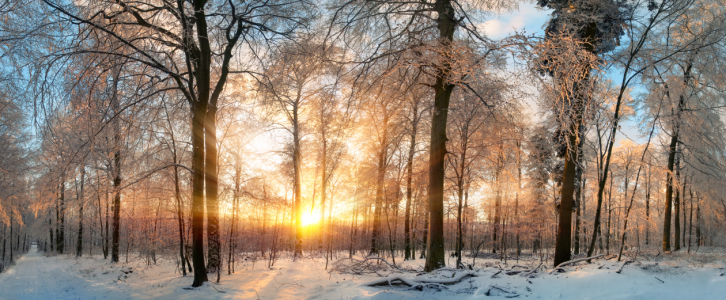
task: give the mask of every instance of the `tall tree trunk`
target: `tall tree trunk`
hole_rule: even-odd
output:
[[[241,166],[237,165],[235,169],[234,186],[233,202],[231,220],[229,238],[228,242],[229,246],[228,269],[228,275],[234,272],[233,259],[233,255],[235,248],[235,244],[233,239],[236,219],[238,202],[240,190]],[[263,225],[264,227],[264,220]],[[264,238],[264,231],[263,236]]]
[[[325,233],[325,213],[328,178],[327,167],[327,143],[325,129],[322,132],[322,139],[323,139],[321,155],[322,156],[321,165],[322,171],[321,194],[320,212],[321,216],[319,224],[319,235],[318,248],[322,250]]]
[[[522,170],[521,157],[522,151],[521,147],[522,143],[518,140],[516,143],[517,147],[517,159],[516,163],[517,173],[517,188],[515,196],[515,209],[514,213],[515,221],[515,232],[516,254],[516,258],[518,259],[521,253],[520,234],[519,206],[519,196],[522,190]]]
[[[107,258],[107,254],[105,249],[103,245],[103,241],[105,238],[103,229],[104,223],[102,218],[103,214],[103,210],[102,209],[103,207],[101,203],[101,178],[98,171],[97,170],[96,175],[97,181],[96,179],[97,187],[96,189],[97,193],[96,192],[97,200],[97,214],[99,226],[99,230],[101,237],[101,242],[102,252],[104,256],[104,260],[105,259]]]
[[[565,164],[563,174],[563,181],[560,195],[561,199],[560,205],[558,213],[559,219],[556,240],[555,249],[554,266],[571,259],[571,235],[573,200],[575,190],[576,168],[578,153],[578,140],[579,123],[580,116],[576,116],[575,122],[571,127],[571,132],[568,138],[568,148],[565,157]],[[576,108],[578,115],[581,108]]]
[[[106,205],[105,222],[104,248],[104,258],[105,260],[108,256],[109,252],[109,241],[110,237],[109,233],[109,229],[110,219],[109,221],[110,213],[110,202],[109,195],[108,191],[105,191],[105,200]]]
[[[458,169],[456,177],[456,189],[458,198],[457,209],[457,233],[455,246],[455,253],[457,258],[456,263],[456,268],[463,268],[461,261],[461,254],[463,246],[463,230],[462,226],[463,212],[462,213],[463,207],[464,194],[466,175],[466,164],[468,144],[468,125],[461,129],[460,139],[459,137],[461,153],[459,159],[460,164],[454,168]]]
[[[409,260],[415,258],[415,253],[412,253],[411,248],[411,224],[410,216],[411,212],[412,196],[413,159],[415,154],[418,113],[418,101],[414,100],[413,113],[410,136],[410,145],[406,165],[407,172],[406,179],[406,204],[404,220],[404,260]]]
[[[686,239],[687,218],[686,215],[687,210],[686,207],[686,198],[687,182],[688,178],[685,174],[683,180],[683,186],[681,190],[681,207],[683,224],[681,232],[681,247],[685,247]]]
[[[458,180],[457,187],[458,202],[457,209],[457,231],[456,250],[455,248],[457,258],[456,263],[456,268],[463,268],[463,265],[461,263],[461,257],[463,245],[462,216],[464,193],[464,174],[466,154],[466,149],[464,146],[461,156],[461,173]]]
[[[177,162],[176,151],[175,149],[173,155],[174,165],[173,169],[174,173],[174,183],[177,213],[177,219],[179,235],[179,248],[180,262],[183,276],[186,276],[187,274],[185,263],[184,246],[184,229],[183,210],[181,194],[180,189],[179,176]]]
[[[293,109],[293,162],[294,174],[293,178],[294,192],[294,202],[295,228],[295,235],[294,258],[302,256],[302,244],[303,240],[302,233],[303,228],[302,223],[301,183],[301,160],[300,141],[298,105],[299,101],[296,101],[295,107]]]
[[[192,286],[196,287],[201,285],[208,280],[204,259],[204,194],[204,155],[205,151],[204,146],[204,122],[206,110],[206,105],[198,104],[193,108],[192,135],[192,177],[192,259],[194,274],[194,280]]]
[[[113,173],[113,189],[114,193],[113,212],[112,222],[113,222],[111,262],[115,263],[119,262],[119,250],[120,228],[121,182],[121,128],[120,119],[117,115],[121,113],[119,104],[118,93],[118,87],[121,70],[121,66],[117,66],[114,71],[111,95],[111,104],[114,117],[112,126],[114,135],[113,140],[113,163],[112,167]]]
[[[435,92],[434,101],[434,108],[431,126],[429,170],[429,225],[425,271],[430,272],[445,266],[444,219],[443,197],[444,193],[445,167],[446,145],[446,131],[448,111],[450,99],[454,86],[449,79],[452,68],[451,62],[444,58],[436,71],[436,79],[433,87]],[[442,51],[446,52],[451,51],[454,33],[457,25],[457,20],[451,0],[435,0],[434,9],[438,13],[437,22]]]
[[[425,218],[424,216],[424,221],[422,243],[423,246],[420,253],[420,259],[426,258],[426,254],[428,242],[428,238],[429,220],[429,214],[426,214]]]
[[[376,185],[375,208],[373,219],[372,236],[370,254],[378,254],[379,247],[381,243],[380,235],[381,227],[381,217],[383,206],[384,190],[386,165],[388,137],[388,112],[384,112],[384,117],[382,125],[383,129],[378,156],[378,162],[376,180]]]
[[[64,252],[65,238],[65,202],[65,173],[61,178],[60,192],[58,218],[58,222],[57,243],[56,241],[57,247],[57,252],[61,254],[65,253]],[[11,253],[11,259],[12,257],[12,251]]]
[[[502,183],[502,175],[504,167],[503,150],[503,140],[501,136],[500,137],[499,145],[495,174],[496,185],[495,198],[495,202],[493,223],[492,246],[492,253],[497,253],[496,249],[499,246],[497,242],[498,238],[498,233],[501,221]]]
[[[13,235],[14,229],[13,224],[14,222],[13,217],[14,219],[14,215],[12,212],[12,205],[10,209],[11,210],[10,215],[10,258],[10,262],[12,263],[14,259],[13,258]]]
[[[216,132],[216,119],[217,107],[211,103],[207,109],[205,120],[205,183],[206,193],[205,193],[207,220],[208,267],[207,272],[212,273],[217,273],[220,266],[221,256],[221,250],[218,212],[219,214],[218,199],[218,181],[217,164],[218,156]]]
[[[696,211],[696,239],[697,247],[700,247],[701,243],[701,236],[700,217],[700,204],[699,206],[697,202]],[[700,201],[700,196],[699,199]]]
[[[649,158],[649,163],[648,167],[646,185],[645,206],[646,212],[645,210],[646,217],[645,240],[645,246],[649,245],[650,218],[650,194],[651,182],[650,184],[651,176],[651,172],[650,167],[651,169],[651,162]]]
[[[693,218],[693,191],[689,189],[690,199],[690,206],[689,221],[688,234],[687,253],[690,253],[690,250],[692,242],[692,238]]]
[[[50,251],[55,251],[54,246],[54,239],[52,223],[52,215],[50,215],[48,220],[49,228],[49,237],[50,247]],[[3,260],[4,262],[5,252],[5,245],[3,245]],[[2,229],[5,230],[5,229],[6,228]]]
[[[83,164],[81,167],[81,175],[80,192],[78,196],[79,206],[79,224],[77,240],[76,253],[76,257],[82,257],[83,229],[83,220],[84,198],[84,193],[85,171],[85,167]]]
[[[680,236],[680,201],[681,189],[679,184],[681,180],[680,171],[680,155],[677,155],[675,165],[676,171],[674,187],[673,193],[675,194],[675,199],[673,200],[675,217],[674,215],[674,229],[675,233],[674,246],[674,251],[678,251],[681,247]]]

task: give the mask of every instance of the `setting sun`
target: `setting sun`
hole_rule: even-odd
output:
[[[313,225],[319,223],[320,219],[320,217],[319,213],[307,211],[303,213],[302,218],[302,225],[305,226]]]

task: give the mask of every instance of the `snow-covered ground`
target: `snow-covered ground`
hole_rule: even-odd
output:
[[[603,259],[568,267],[564,273],[552,272],[544,266],[530,275],[524,269],[531,269],[540,264],[534,261],[504,264],[496,260],[477,259],[477,268],[472,271],[446,269],[430,274],[419,273],[424,260],[407,261],[401,265],[402,271],[384,267],[385,263],[346,261],[335,266],[346,273],[326,271],[324,259],[307,258],[300,261],[280,260],[270,269],[263,261],[239,263],[236,274],[229,275],[223,274],[221,284],[209,283],[197,289],[189,288],[193,277],[182,277],[172,261],[160,260],[158,265],[147,265],[141,262],[114,265],[98,257],[78,259],[66,256],[45,257],[34,248],[18,260],[16,265],[0,275],[0,299],[428,299],[504,299],[508,298],[563,299],[726,299],[726,277],[724,268],[726,255],[702,253],[689,255],[678,253],[638,259],[624,267],[621,273],[616,273],[622,262]],[[447,285],[440,284],[464,277],[459,283]],[[374,282],[384,282],[376,287],[365,285]],[[402,285],[403,280],[413,286]]]

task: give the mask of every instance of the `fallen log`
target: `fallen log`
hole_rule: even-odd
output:
[[[627,260],[623,262],[615,272],[619,274],[621,273],[625,265],[633,262],[633,260]]]
[[[406,285],[411,287],[420,285],[425,284],[435,284],[448,285],[455,284],[460,282],[464,279],[470,277],[474,277],[479,276],[474,272],[460,272],[451,278],[439,279],[428,278],[416,279],[407,278],[400,276],[392,276],[380,278],[373,281],[366,283],[360,285],[365,286],[370,286],[393,285]]]
[[[398,276],[393,276],[389,277],[386,277],[380,278],[370,282],[363,284],[365,286],[372,286],[393,285],[406,285],[411,287],[414,286],[419,285],[420,283]]]
[[[549,274],[551,274],[557,270],[561,269],[562,267],[580,262],[584,261],[588,261],[594,259],[604,256],[606,255],[604,254],[599,255],[590,257],[577,259],[564,262],[560,264],[550,271]]]

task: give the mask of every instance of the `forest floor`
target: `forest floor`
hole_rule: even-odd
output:
[[[401,262],[394,268],[376,260],[363,261],[360,256],[352,260],[343,259],[325,269],[325,259],[308,257],[294,262],[288,259],[280,259],[269,269],[266,261],[243,261],[238,264],[234,275],[221,274],[221,283],[206,283],[200,288],[190,288],[192,276],[182,277],[173,260],[158,260],[156,265],[149,265],[138,259],[133,263],[112,264],[98,256],[77,258],[63,255],[46,257],[33,248],[0,276],[0,299],[303,299],[504,299],[508,298],[563,299],[726,299],[726,256],[721,249],[702,248],[697,254],[676,253],[653,256],[641,255],[623,268],[621,273],[616,272],[623,264],[614,258],[594,260],[590,265],[584,262],[562,268],[564,272],[553,271],[547,263],[540,266],[539,259],[501,262],[497,259],[477,258],[474,270],[443,269],[431,274],[422,274],[423,259]],[[217,275],[209,274],[212,281]]]

